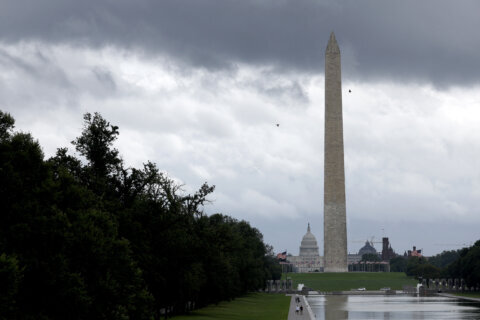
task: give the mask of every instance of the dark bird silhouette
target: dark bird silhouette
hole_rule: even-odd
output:
[[[351,93],[351,90],[349,88],[349,93]]]
[[[276,126],[279,127],[279,124],[277,122]]]

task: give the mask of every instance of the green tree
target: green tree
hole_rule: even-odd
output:
[[[83,173],[81,177],[83,181],[89,188],[98,195],[110,199],[115,197],[117,189],[117,176],[122,170],[122,161],[119,157],[119,153],[117,149],[113,148],[113,143],[118,137],[119,132],[117,126],[112,125],[107,121],[98,113],[93,114],[87,113],[84,116],[84,125],[81,135],[75,139],[72,143],[77,151],[87,160],[87,164],[83,169]]]
[[[72,144],[75,145],[77,151],[89,161],[89,165],[92,169],[95,175],[99,177],[105,177],[117,167],[121,162],[118,156],[118,150],[113,148],[113,142],[117,139],[119,132],[117,126],[113,126],[98,113],[96,113],[92,116],[89,112],[84,115],[84,126],[81,136],[72,141]]]
[[[406,274],[409,276],[428,278],[436,278],[440,277],[440,269],[428,263],[427,259],[423,257],[408,257],[407,263]]]
[[[266,249],[266,253],[264,257],[265,273],[265,280],[278,280],[281,278],[282,272],[282,268],[280,264],[279,265],[279,261],[276,257],[273,250],[273,247],[269,245],[264,246]]]
[[[438,268],[444,268],[446,267],[455,261],[460,257],[458,250],[452,250],[450,251],[444,251],[441,253],[436,255],[429,258],[428,257],[428,262]]]
[[[362,255],[362,260],[360,261],[370,261],[374,262],[381,261],[380,256],[379,258],[378,254],[368,253]]]
[[[128,241],[118,236],[116,218],[110,213],[105,211],[103,201],[71,174],[71,168],[81,167],[80,162],[68,158],[64,152],[60,151],[57,158],[45,163],[40,146],[30,135],[4,130],[0,145],[0,196],[3,200],[0,216],[0,249],[10,257],[15,256],[22,268],[22,281],[15,298],[19,313],[11,318],[65,319],[90,318],[118,319],[123,318],[148,319],[151,312],[149,305],[150,298],[138,267],[132,257]],[[12,258],[3,258],[4,269],[15,270]]]
[[[18,260],[15,257],[9,256],[4,253],[0,255],[0,319],[10,319],[14,318],[19,306],[18,306],[17,302],[19,287],[23,278],[23,271],[19,264]]]
[[[9,113],[5,113],[0,110],[0,141],[2,141],[10,137],[12,131],[14,127],[14,123],[15,123],[14,119]]]
[[[415,277],[419,276],[418,272],[417,272],[419,269],[419,265],[425,264],[426,263],[426,259],[422,257],[408,257],[407,261],[406,274],[408,276],[415,276]]]
[[[3,201],[0,213],[0,253],[1,309],[6,318],[31,319],[143,319],[160,318],[160,309],[166,309],[168,314],[181,313],[211,303],[232,299],[240,295],[263,287],[266,279],[279,277],[279,267],[261,233],[245,221],[239,221],[221,214],[206,216],[202,211],[215,187],[205,183],[194,194],[185,194],[181,187],[149,161],[140,168],[126,168],[114,145],[119,129],[104,119],[97,113],[84,115],[84,126],[80,136],[73,141],[76,150],[84,159],[69,154],[67,148],[59,148],[55,156],[45,161],[40,145],[29,134],[13,132],[14,119],[9,115],[0,111],[0,197]]]
[[[423,278],[432,279],[439,278],[441,274],[441,270],[438,268],[428,263],[424,264],[422,264],[418,266],[416,270],[417,276],[417,277],[421,277],[420,276]]]
[[[449,277],[456,278],[464,278],[468,286],[478,286],[480,283],[480,240],[477,240],[474,245],[468,248],[464,248],[459,251],[460,258],[448,266],[446,273]]]
[[[406,258],[402,256],[398,256],[396,257],[391,259],[390,262],[390,271],[393,272],[406,272],[407,268],[407,258]]]

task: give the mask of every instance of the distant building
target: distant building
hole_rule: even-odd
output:
[[[408,254],[406,251],[404,254],[405,257],[422,257],[422,250],[417,250],[415,245],[414,247],[413,245],[413,250],[408,250]]]
[[[356,263],[362,260],[362,256],[365,254],[377,254],[378,256],[378,253],[371,243],[368,241],[366,241],[364,246],[359,250],[357,254],[348,254],[347,257],[348,264]]]
[[[360,261],[348,265],[348,268],[349,272],[390,272],[390,266],[389,262],[383,261]]]
[[[357,263],[357,262],[361,261],[362,257],[360,255],[356,254],[349,254],[347,255],[347,259],[348,265],[349,265],[353,263]]]
[[[373,254],[379,256],[379,254],[373,246],[373,242],[366,241],[364,246],[359,250],[357,254],[350,254],[347,256],[348,262],[348,272],[389,272],[390,270],[389,263],[384,261],[362,261],[363,255],[368,254]]]
[[[294,272],[302,273],[311,272],[318,272],[323,271],[323,259],[319,254],[319,250],[317,242],[315,236],[311,232],[310,226],[308,223],[307,233],[303,236],[300,247],[299,252],[299,256],[287,256],[287,261],[292,264]]]
[[[383,237],[382,240],[382,247],[381,260],[384,261],[389,261],[397,256],[397,255],[391,247],[388,237]]]
[[[374,247],[373,248],[373,243],[371,243],[368,241],[366,241],[365,245],[359,250],[358,255],[362,256],[361,257],[365,254],[374,254],[378,255],[378,253]]]

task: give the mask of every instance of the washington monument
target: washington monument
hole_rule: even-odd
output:
[[[324,153],[325,157],[324,164],[324,272],[348,272],[347,257],[346,211],[345,188],[344,157],[343,131],[342,108],[341,73],[340,51],[333,32],[332,32],[326,49],[325,64],[325,148]]]

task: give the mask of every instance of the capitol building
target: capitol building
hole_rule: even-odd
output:
[[[311,272],[319,272],[323,271],[323,258],[319,254],[319,248],[315,236],[311,232],[310,225],[308,223],[307,232],[302,239],[298,256],[288,256],[288,261],[292,266],[294,272],[302,273]]]

